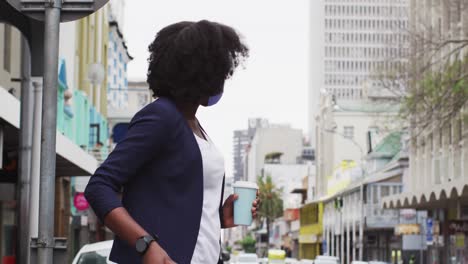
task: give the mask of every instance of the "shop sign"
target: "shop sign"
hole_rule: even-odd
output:
[[[468,221],[452,220],[454,221],[449,221],[448,230],[449,228],[449,234],[453,234],[452,235],[459,233],[468,233]]]
[[[427,218],[426,221],[426,241],[427,245],[432,245],[434,241],[433,240],[433,220],[431,218]]]
[[[292,221],[300,219],[299,218],[299,208],[295,209],[286,209],[284,212],[284,220],[288,221]]]
[[[463,233],[459,233],[454,236],[455,241],[454,245],[455,243],[456,248],[461,249],[465,248],[465,235]]]
[[[88,209],[89,207],[89,205],[84,195],[84,193],[76,193],[74,199],[74,204],[75,208],[79,211],[83,211]]]
[[[400,235],[416,235],[421,233],[421,226],[418,224],[400,224],[396,226],[395,227],[395,235],[399,236]]]
[[[299,237],[299,243],[315,243],[319,242],[319,239],[317,235],[313,234],[300,234]]]
[[[399,222],[414,222],[416,218],[417,212],[415,209],[401,209],[400,212],[400,217],[401,221]]]

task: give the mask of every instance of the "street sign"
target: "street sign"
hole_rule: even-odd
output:
[[[84,17],[89,15],[95,12],[107,3],[110,0],[62,0],[61,15],[60,22],[67,22],[77,20]],[[55,1],[45,0],[7,0],[7,2],[17,10],[22,13],[34,19],[44,21],[45,15],[45,5]]]

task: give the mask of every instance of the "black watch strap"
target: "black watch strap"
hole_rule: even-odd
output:
[[[137,253],[141,254],[139,255],[144,255],[148,249],[150,245],[153,241],[155,241],[157,242],[159,238],[157,236],[147,235],[139,238],[136,242],[135,248],[136,248]]]

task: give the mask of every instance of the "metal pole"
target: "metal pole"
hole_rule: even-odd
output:
[[[350,225],[351,217],[352,213],[350,209],[351,204],[349,201],[349,199],[351,198],[347,197],[345,205],[346,205],[346,259],[347,263],[351,263],[350,259],[350,235],[351,237],[350,229]]]
[[[345,247],[344,240],[345,242],[344,232],[343,213],[342,211],[343,209],[341,205],[339,210],[340,220],[340,258],[341,264],[345,264],[345,256],[344,258],[345,251]],[[340,198],[341,200],[340,204],[341,203],[343,198]]]
[[[363,257],[364,239],[364,234],[363,236],[364,228],[364,187],[363,183],[361,183],[360,190],[360,200],[361,198],[360,207],[360,213],[359,230],[359,254],[358,254],[360,262],[361,261],[363,261]]]
[[[18,254],[16,254],[18,264],[23,264],[29,263],[29,246],[30,236],[29,223],[30,182],[31,164],[32,130],[33,115],[32,98],[32,90],[30,78],[31,76],[31,59],[29,45],[25,38],[22,35],[21,40],[21,110],[20,117],[19,156],[19,163],[18,172],[19,178],[17,186],[17,201],[19,201],[18,228],[18,238],[17,242]]]
[[[38,252],[38,264],[53,264],[54,234],[55,173],[56,167],[56,131],[58,76],[59,40],[60,21],[62,0],[51,0],[45,5],[44,68],[44,80],[43,103],[43,110],[42,133],[41,155],[40,202],[39,223]]]
[[[30,219],[29,223],[30,227],[30,235],[34,238],[38,237],[39,204],[40,180],[41,140],[42,112],[42,94],[43,90],[42,85],[42,80],[33,80],[34,94],[34,108],[33,135],[32,156],[31,173],[31,177],[30,210]]]

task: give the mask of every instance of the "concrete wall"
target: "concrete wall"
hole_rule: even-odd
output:
[[[299,208],[301,204],[302,198],[300,194],[293,194],[290,192],[294,189],[303,188],[303,181],[304,177],[308,177],[312,170],[315,170],[314,166],[310,164],[264,164],[265,175],[271,175],[273,182],[277,188],[283,188],[283,192],[282,196],[284,209],[289,208]]]
[[[260,174],[264,164],[265,155],[274,152],[282,152],[281,163],[284,164],[292,164],[296,163],[297,159],[301,154],[303,142],[303,138],[302,131],[298,129],[294,129],[288,126],[274,126],[266,128],[258,128],[252,141],[250,150],[248,154],[248,161],[247,172],[249,181],[255,181]]]

